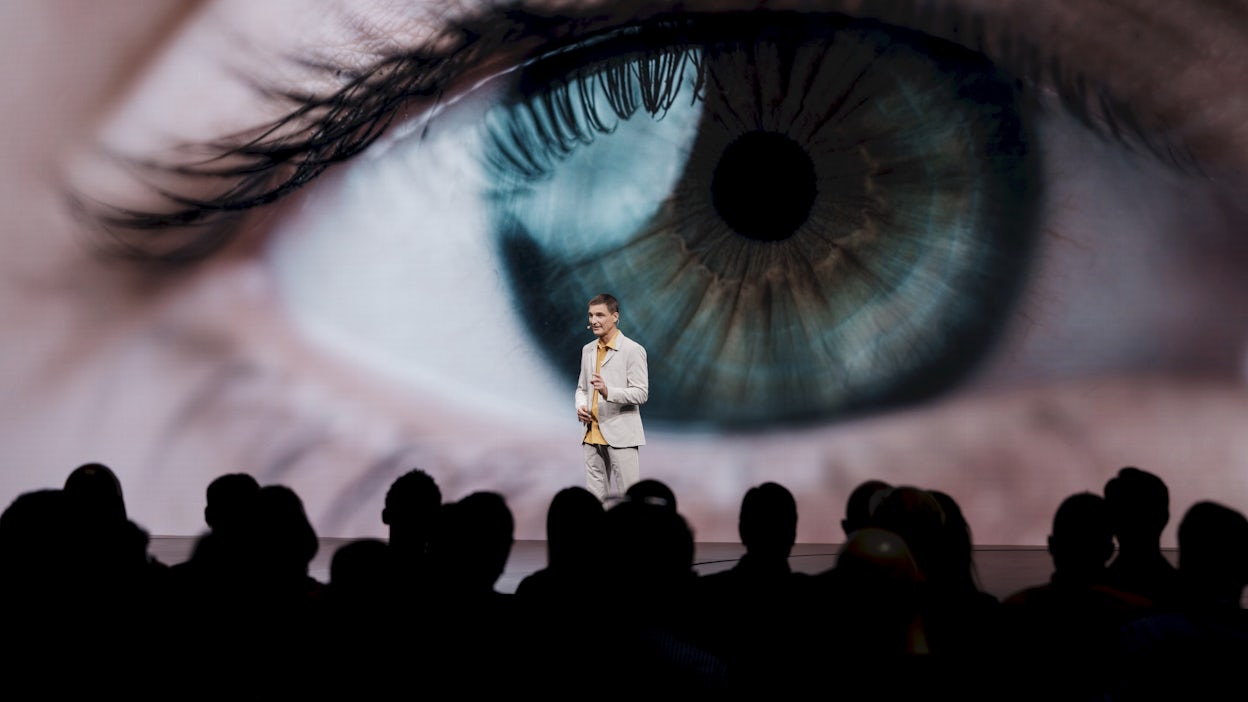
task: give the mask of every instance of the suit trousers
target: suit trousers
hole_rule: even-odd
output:
[[[628,487],[639,481],[639,447],[618,448],[605,445],[583,443],[586,471],[586,488],[601,501],[622,498]]]

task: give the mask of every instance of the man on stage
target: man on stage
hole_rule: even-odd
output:
[[[587,427],[583,439],[587,488],[601,500],[623,496],[628,487],[639,480],[639,447],[645,443],[639,408],[648,398],[648,371],[646,351],[640,344],[626,337],[618,330],[619,308],[617,299],[606,293],[593,297],[588,304],[588,327],[597,338],[583,347],[576,396],[577,417]]]

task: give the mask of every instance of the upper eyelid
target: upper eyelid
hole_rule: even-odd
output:
[[[184,177],[238,180],[223,196],[208,200],[180,197],[175,193],[162,193],[173,207],[165,212],[139,212],[75,201],[79,211],[123,244],[123,252],[143,260],[198,260],[211,254],[230,241],[238,215],[279,200],[315,179],[330,166],[357,156],[389,127],[402,107],[415,100],[439,97],[495,51],[525,38],[537,38],[540,43],[534,55],[547,57],[602,31],[602,16],[581,18],[538,15],[518,10],[495,11],[460,19],[446,28],[443,38],[458,39],[458,45],[448,49],[416,49],[388,54],[361,70],[349,71],[329,63],[304,61],[305,67],[343,77],[345,85],[329,95],[299,93],[261,85],[256,86],[276,99],[294,103],[293,110],[272,123],[207,145],[217,156],[191,164],[133,163]],[[1146,152],[1182,172],[1199,172],[1198,164],[1188,151],[1155,134],[1103,86],[1095,84],[1030,43],[988,25],[981,17],[950,8],[944,13],[892,17],[899,25],[938,36],[953,34],[965,47],[981,51],[992,45],[999,55],[988,56],[1030,89],[1050,88],[1067,110],[1100,136]]]
[[[1205,175],[1200,161],[1190,149],[1172,136],[1173,130],[1159,119],[1141,115],[1134,106],[1117,94],[1112,85],[1092,75],[1074,61],[1056,51],[1044,49],[1020,30],[990,20],[981,14],[963,12],[955,4],[947,5],[944,13],[914,11],[913,16],[895,18],[913,28],[956,43],[987,56],[993,63],[1020,81],[1032,95],[1038,97],[1048,90],[1066,111],[1100,138],[1149,155],[1167,167],[1185,175]]]
[[[189,153],[213,155],[179,164],[125,156],[113,156],[132,169],[209,182],[230,182],[222,195],[208,199],[181,195],[169,188],[156,191],[171,207],[162,211],[138,211],[95,201],[72,189],[67,193],[72,210],[92,228],[110,235],[104,253],[130,259],[179,263],[207,258],[231,240],[239,215],[277,201],[315,179],[330,166],[360,154],[388,128],[402,107],[419,98],[437,97],[478,55],[505,42],[513,32],[510,23],[496,23],[492,31],[479,31],[480,23],[470,18],[447,28],[435,39],[412,49],[390,52],[362,68],[348,68],[323,60],[298,58],[291,61],[319,76],[335,76],[342,86],[331,93],[302,93],[244,77],[240,78],[273,102],[293,104],[291,110],[272,122],[186,149]]]

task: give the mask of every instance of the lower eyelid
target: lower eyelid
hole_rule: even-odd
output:
[[[381,503],[393,477],[414,465],[435,473],[447,495],[463,494],[483,486],[504,491],[516,501],[512,508],[525,524],[541,525],[548,495],[537,494],[529,470],[551,471],[548,439],[498,432],[497,442],[447,440],[447,436],[479,425],[480,412],[456,411],[444,396],[397,390],[392,382],[370,383],[368,373],[314,349],[281,319],[264,320],[254,309],[233,313],[234,326],[207,324],[209,319],[224,321],[214,312],[229,312],[220,297],[232,287],[228,275],[204,282],[218,310],[205,315],[205,296],[192,296],[169,305],[173,316],[158,323],[162,333],[123,338],[115,354],[100,347],[93,363],[116,384],[134,387],[137,376],[162,378],[159,394],[128,397],[134,409],[160,421],[127,445],[135,454],[127,463],[127,496],[142,523],[158,524],[169,533],[198,533],[202,525],[197,510],[187,508],[185,486],[198,481],[201,486],[224,472],[250,472],[263,484],[287,484],[305,498],[305,506],[319,533],[336,535],[381,534],[376,512],[360,506]],[[107,413],[93,424],[92,431],[116,435],[133,435],[128,413]],[[512,455],[516,465],[499,477],[503,454]],[[116,404],[112,396],[100,398],[101,405]]]

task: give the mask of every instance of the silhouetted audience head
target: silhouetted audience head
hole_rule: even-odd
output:
[[[382,626],[425,626],[418,649],[447,680],[507,669],[506,659],[531,663],[547,653],[513,648],[561,639],[562,653],[578,657],[592,677],[604,650],[651,649],[629,660],[658,664],[671,675],[636,674],[641,687],[661,680],[729,680],[773,651],[780,664],[757,665],[758,679],[784,671],[794,650],[778,640],[800,629],[778,623],[786,613],[809,612],[815,625],[812,660],[847,659],[869,690],[894,662],[933,652],[920,666],[949,653],[987,654],[1016,623],[1016,638],[1034,642],[1014,651],[1055,651],[1091,662],[1068,677],[1099,666],[1098,649],[1126,643],[1124,622],[1140,622],[1137,642],[1196,632],[1201,616],[1179,622],[1180,609],[1152,609],[1154,594],[1120,588],[1107,567],[1117,535],[1123,572],[1146,583],[1166,566],[1157,543],[1169,519],[1169,491],[1158,475],[1125,466],[1104,486],[1104,497],[1086,491],[1067,496],[1055,511],[1047,545],[1054,564],[1054,582],[1022,591],[1012,604],[1035,609],[996,620],[986,613],[974,570],[972,529],[957,501],[944,492],[868,479],[854,488],[845,503],[845,542],[832,569],[818,578],[792,575],[786,563],[797,538],[798,510],[794,494],[775,481],[752,486],[742,497],[737,530],[746,553],[737,567],[701,579],[694,568],[695,539],[670,487],[657,479],[640,480],[608,509],[585,487],[567,487],[554,495],[546,515],[548,571],[532,581],[537,602],[557,602],[580,617],[574,629],[535,619],[496,589],[513,549],[516,522],[503,494],[481,490],[444,505],[437,482],[422,469],[409,470],[390,484],[381,516],[391,538],[354,540],[337,549],[330,562],[327,602],[348,604],[320,619],[321,609],[281,607],[287,592],[311,603],[309,569],[320,543],[297,493],[282,485],[261,486],[249,473],[222,474],[208,485],[204,519],[211,530],[201,563],[188,570],[174,598],[190,639],[244,631],[253,654],[280,639],[293,661],[325,643],[309,633],[321,624],[338,625],[356,641]],[[120,480],[106,465],[88,462],[69,474],[62,489],[22,493],[0,516],[0,593],[9,607],[56,610],[58,600],[115,611],[108,624],[128,624],[150,593],[131,572],[129,564],[142,563],[149,536],[127,518]],[[1235,610],[1229,618],[1204,617],[1244,641],[1240,602],[1248,582],[1248,519],[1239,511],[1205,500],[1188,509],[1178,527],[1180,571],[1187,605],[1213,615]],[[716,616],[738,617],[731,627],[709,628],[695,601]],[[739,639],[717,649],[715,639],[727,630]],[[767,578],[805,583],[794,587],[771,587]],[[915,689],[931,681],[904,669]],[[301,623],[281,637],[273,623]],[[1151,622],[1137,616],[1143,611],[1160,612]],[[1084,647],[1070,645],[1069,636],[1082,636]],[[536,622],[544,632],[520,630]]]
[[[1167,486],[1158,476],[1134,467],[1124,467],[1105,484],[1104,494],[1119,551],[1107,568],[1107,584],[1117,589],[1141,595],[1151,600],[1158,607],[1164,609],[1175,603],[1180,587],[1178,571],[1161,551],[1161,535],[1169,520],[1169,495]]]
[[[213,532],[229,532],[237,529],[244,520],[254,498],[260,489],[259,483],[252,475],[245,473],[232,473],[219,476],[210,482],[206,491],[206,503],[204,509],[204,521]]]
[[[4,576],[0,581],[0,587],[25,593],[42,596],[49,587],[60,588],[69,571],[70,559],[75,555],[77,532],[73,524],[71,504],[61,489],[44,489],[19,494],[0,516],[0,563]]]
[[[912,486],[898,486],[881,493],[872,513],[872,525],[895,533],[905,541],[926,580],[942,572],[937,562],[941,556],[941,542],[945,516],[940,503],[931,492]]]
[[[94,523],[120,522],[128,518],[121,484],[115,473],[108,467],[99,463],[87,463],[76,468],[68,475],[63,488],[67,497],[75,504],[75,508],[85,518]]]
[[[1103,498],[1090,492],[1081,492],[1069,496],[1063,500],[1055,513],[1051,532],[1048,538],[1048,549],[1059,577],[1083,583],[1096,582],[1103,578],[1105,566],[1114,550],[1112,525],[1108,506]]]
[[[389,572],[388,546],[380,539],[367,538],[354,540],[343,545],[334,551],[329,568],[329,586],[331,595],[336,601],[352,604],[380,603],[379,596],[387,585]]]
[[[891,583],[901,583],[904,589],[911,589],[922,580],[922,575],[904,539],[894,532],[874,527],[864,527],[848,540],[838,555],[834,569],[843,574],[852,573],[857,577],[860,573],[864,578]]]
[[[937,566],[943,571],[936,576],[954,589],[979,590],[978,578],[973,558],[973,539],[970,526],[964,515],[959,504],[949,494],[936,490],[929,491],[941,509],[943,517],[937,542],[940,555]]]
[[[607,581],[624,592],[632,588],[639,599],[647,600],[663,594],[666,588],[682,584],[693,575],[694,542],[692,532],[684,518],[666,505],[632,500],[613,505],[605,514],[604,547],[609,570]]]
[[[75,541],[77,552],[76,558],[84,573],[95,580],[95,587],[102,588],[110,585],[123,590],[152,562],[147,553],[150,538],[147,532],[128,518],[120,480],[110,468],[100,463],[87,463],[76,468],[66,479],[63,491],[71,512],[70,518],[76,533]]]
[[[430,542],[430,556],[436,576],[451,595],[473,596],[492,591],[504,571],[514,540],[514,518],[503,496],[497,492],[482,491],[472,493],[458,501],[441,505],[433,537]]]
[[[1126,700],[1206,700],[1239,699],[1243,697],[1243,662],[1248,655],[1248,620],[1240,603],[1248,576],[1248,520],[1241,512],[1210,500],[1193,503],[1180,520],[1177,531],[1179,548],[1178,593],[1171,606],[1127,623],[1122,629],[1125,653],[1116,676],[1116,689],[1103,699]]]
[[[441,490],[432,476],[421,469],[413,469],[403,474],[391,484],[387,492],[381,517],[383,523],[389,527],[389,541],[391,545],[423,551],[432,532],[442,500]]]
[[[677,512],[677,503],[675,494],[667,484],[655,479],[642,479],[628,487],[625,492],[626,498],[636,501],[641,501],[666,507]]]
[[[1248,519],[1240,512],[1212,501],[1200,501],[1187,510],[1178,526],[1179,570],[1188,597],[1196,600],[1190,604],[1234,608],[1239,608],[1243,590],[1248,581]]]
[[[845,506],[845,516],[841,522],[842,530],[847,537],[858,529],[868,526],[870,522],[873,500],[878,495],[892,487],[889,483],[879,480],[868,480],[861,483],[851,491]]]
[[[307,577],[309,566],[319,549],[319,539],[306,514],[302,501],[291,488],[280,485],[268,485],[260,488],[253,498],[247,521],[247,545],[252,554],[251,565],[256,575],[272,584],[298,583]]]
[[[834,585],[831,605],[835,613],[828,634],[838,641],[837,647],[841,652],[860,657],[882,654],[909,654],[926,652],[919,613],[923,575],[906,542],[901,536],[889,530],[868,526],[853,530],[843,547],[831,572]]]
[[[548,509],[546,522],[548,565],[556,567],[569,566],[575,567],[588,561],[598,560],[600,554],[602,533],[605,519],[605,511],[601,501],[585,488],[576,486],[562,489],[554,496]]]
[[[921,595],[923,645],[938,654],[972,658],[990,653],[997,599],[979,588],[972,556],[970,530],[956,502],[948,494],[901,485],[884,492],[872,514],[873,525],[895,533],[904,540],[923,577]]]
[[[113,619],[138,624],[130,615],[146,596],[143,579],[148,575],[147,532],[117,512],[109,474],[98,474],[75,483],[72,490],[43,489],[19,495],[0,517],[0,590],[21,600],[18,608],[9,603],[9,619],[52,616],[52,609],[79,622]],[[109,489],[96,492],[101,484]]]
[[[798,516],[795,498],[788,489],[774,482],[765,482],[748,490],[743,498],[739,515],[738,530],[742,543],[750,554],[787,559],[795,542]]]
[[[1135,467],[1124,467],[1104,485],[1104,497],[1108,505],[1115,532],[1122,547],[1129,549],[1137,543],[1149,545],[1158,543],[1162,533],[1169,520],[1169,494],[1167,486],[1159,476]]]

